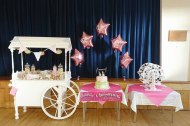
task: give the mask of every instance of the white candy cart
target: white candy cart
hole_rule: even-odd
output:
[[[78,99],[78,95],[79,89],[75,82],[71,81],[71,72],[70,68],[71,64],[70,57],[72,47],[71,43],[70,38],[47,37],[22,37],[16,36],[18,37],[14,37],[9,46],[10,51],[11,49],[12,61],[12,75],[11,86],[15,88],[17,91],[15,96],[14,97],[15,115],[15,119],[19,119],[18,107],[21,106],[23,107],[23,111],[26,112],[26,107],[30,106],[31,107],[41,107],[45,114],[49,117],[55,119],[63,119],[67,118],[73,114],[74,113],[79,102]],[[29,48],[38,48],[47,49],[53,45],[57,46],[55,47],[65,51],[65,55],[64,59],[65,59],[64,68],[64,79],[62,80],[56,80],[48,79],[50,80],[40,79],[26,80],[18,78],[18,70],[16,73],[14,70],[14,57],[13,55],[14,51],[24,47]],[[21,52],[21,60],[22,72],[23,70],[23,55]]]

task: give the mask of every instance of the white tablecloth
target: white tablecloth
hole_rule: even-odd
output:
[[[154,105],[143,93],[135,91],[130,92],[129,94],[128,89],[129,85],[130,86],[129,84],[126,88],[125,93],[127,97],[131,102],[131,106],[130,106],[133,111],[136,112],[137,112],[137,105]],[[160,105],[161,106],[171,106],[175,107],[175,112],[179,111],[179,110],[183,109],[182,101],[181,100],[181,96],[178,92],[174,91],[172,91],[165,99]]]

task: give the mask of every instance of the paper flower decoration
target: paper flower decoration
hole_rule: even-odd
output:
[[[32,52],[28,49],[27,48],[24,52],[27,54],[30,54]]]
[[[146,63],[144,64],[140,67],[138,72],[137,72],[139,75],[139,80],[145,84],[145,87],[149,89],[150,90],[156,90],[155,84],[156,85],[160,85],[162,80],[164,76],[163,69],[159,65],[151,63]]]
[[[40,51],[41,56],[45,55],[45,52],[44,51]]]
[[[84,58],[83,54],[76,49],[75,49],[74,53],[71,57],[72,61],[73,59],[75,63],[75,66],[81,65],[84,59]]]
[[[127,52],[121,57],[120,62],[120,64],[122,68],[127,68],[130,63],[133,59],[129,56],[128,52]]]
[[[62,50],[60,49],[56,49],[56,54],[61,54],[62,52]]]
[[[107,35],[107,28],[108,28],[110,24],[106,23],[101,19],[100,19],[99,23],[98,23],[96,28],[98,35],[100,35],[102,37],[105,35]]]
[[[112,44],[112,49],[117,50],[121,52],[122,52],[122,48],[127,42],[122,40],[121,36],[119,34],[117,37],[111,40]]]
[[[87,48],[90,49],[88,48],[93,47],[92,41],[93,35],[89,35],[84,32],[83,33],[83,34],[80,40],[84,48]]]

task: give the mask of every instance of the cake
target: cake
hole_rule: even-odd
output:
[[[98,76],[96,77],[95,88],[98,89],[105,89],[103,90],[108,89],[109,89],[109,84],[107,76]]]

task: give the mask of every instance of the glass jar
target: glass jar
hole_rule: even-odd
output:
[[[34,73],[35,73],[35,67],[34,63],[31,67],[31,72]]]
[[[59,79],[61,80],[65,79],[64,78],[63,66],[60,64],[58,67]]]
[[[57,66],[55,64],[53,67],[52,75],[52,79],[55,80],[57,79],[57,72],[58,74],[57,70]]]
[[[58,72],[59,74],[63,72],[63,66],[60,64],[58,67]]]
[[[27,63],[26,62],[24,69],[25,67],[24,71],[25,69],[25,73],[28,73],[26,74],[30,73],[30,65]]]

